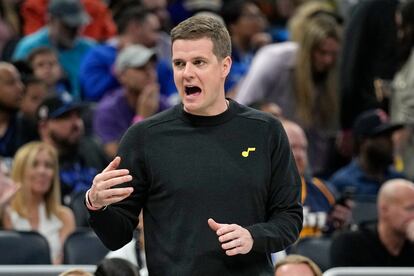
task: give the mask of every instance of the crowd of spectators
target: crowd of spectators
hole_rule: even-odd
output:
[[[345,248],[342,252],[365,252],[365,244],[381,253],[376,260],[331,252],[334,265],[361,266],[414,266],[414,261],[406,257],[414,251],[414,201],[405,198],[414,191],[414,136],[413,132],[414,104],[413,84],[414,1],[380,0],[350,1],[316,0],[275,1],[253,0],[206,1],[186,0],[177,1],[157,0],[27,0],[14,1],[0,0],[0,208],[1,228],[11,230],[35,230],[45,236],[50,244],[52,264],[63,263],[62,248],[67,236],[78,227],[88,227],[86,216],[78,211],[85,192],[91,185],[93,177],[104,168],[117,153],[119,141],[129,127],[180,102],[174,83],[169,32],[171,28],[184,19],[197,14],[218,17],[226,24],[232,39],[232,67],[225,86],[227,97],[278,117],[285,128],[302,182],[302,203],[304,207],[304,226],[300,239],[324,236],[337,237],[335,244]],[[378,223],[359,226],[352,221],[354,202],[367,196],[378,201]],[[316,275],[322,274],[311,261],[295,256],[276,267],[275,275],[282,275],[288,264],[305,265]],[[137,246],[131,247],[141,256],[143,239],[137,239]],[[109,269],[112,263],[101,263],[101,270]],[[140,274],[131,266],[132,275]],[[141,259],[136,264],[144,266]]]

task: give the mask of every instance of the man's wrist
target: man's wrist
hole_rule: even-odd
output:
[[[85,200],[87,208],[92,211],[96,211],[104,209],[106,209],[107,206],[101,207],[102,208],[95,207],[91,204],[90,200],[89,195],[90,190],[87,190],[86,194],[85,192]]]

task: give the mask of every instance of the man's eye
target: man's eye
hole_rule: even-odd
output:
[[[175,67],[179,67],[180,68],[184,66],[184,62],[179,61],[175,61],[174,64]]]
[[[196,60],[195,62],[194,60],[194,65],[202,65],[206,63],[202,60]]]

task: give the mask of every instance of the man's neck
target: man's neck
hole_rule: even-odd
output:
[[[393,256],[398,256],[400,253],[404,245],[405,241],[405,237],[400,235],[387,226],[385,223],[380,221],[378,224],[378,232],[381,243],[385,246],[388,252]]]

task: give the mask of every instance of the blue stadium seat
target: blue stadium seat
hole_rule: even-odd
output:
[[[64,245],[64,264],[97,264],[107,255],[109,251],[103,244],[93,231],[89,229],[78,229],[67,238]]]
[[[10,231],[0,231],[0,264],[4,265],[23,264],[51,264],[49,245],[45,237],[37,232],[31,231],[16,231],[12,230]]]

